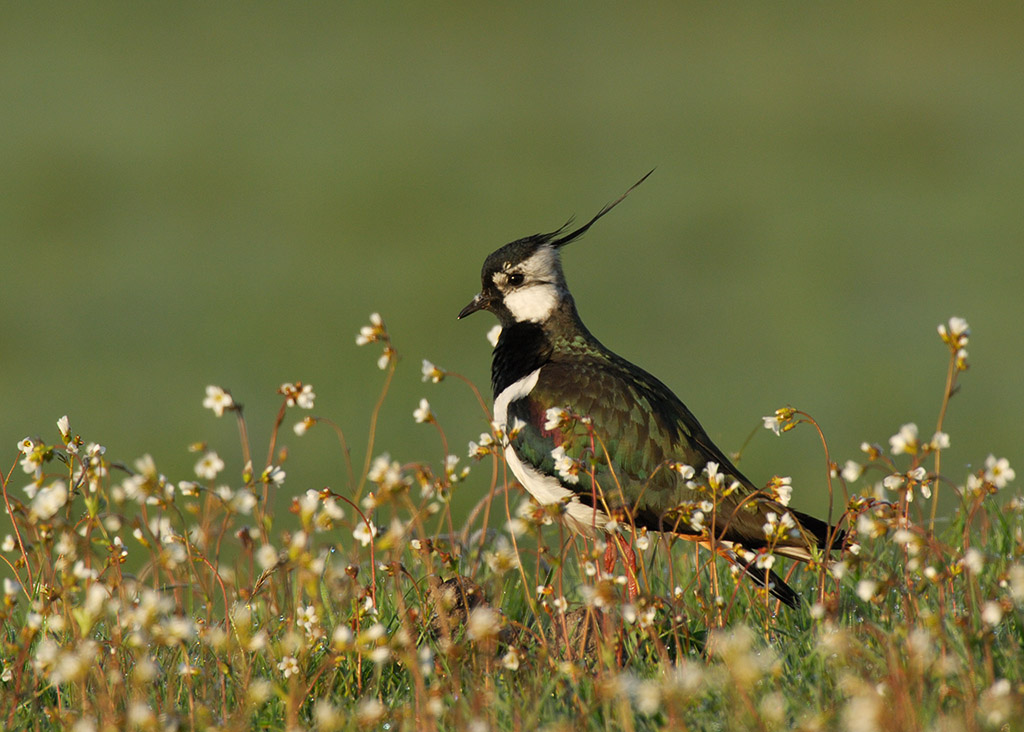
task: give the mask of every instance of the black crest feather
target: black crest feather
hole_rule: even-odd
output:
[[[557,231],[543,237],[549,240],[552,247],[559,248],[573,241],[583,235],[593,224],[626,198],[630,193],[647,179],[655,171],[652,169],[615,200],[607,204],[584,225],[566,234],[561,234],[572,224],[572,218]]]

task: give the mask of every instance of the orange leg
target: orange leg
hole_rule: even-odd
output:
[[[604,557],[605,572],[612,576],[618,554],[621,553],[626,571],[627,585],[630,601],[635,600],[639,594],[636,559],[631,542],[626,540],[618,534],[610,534]]]

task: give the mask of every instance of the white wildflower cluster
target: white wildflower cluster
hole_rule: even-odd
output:
[[[468,444],[468,457],[478,460],[490,454],[495,454],[495,441],[490,433],[481,433],[478,441],[470,441]]]
[[[619,608],[624,621],[629,624],[638,626],[643,629],[647,629],[653,626],[655,620],[657,615],[657,608],[652,604],[643,604],[639,607],[632,603],[626,603]]]
[[[335,524],[343,519],[345,514],[340,502],[327,491],[319,491],[308,489],[304,495],[294,500],[298,507],[299,516],[303,526],[317,532],[329,531],[334,528]]]
[[[397,355],[391,345],[390,338],[385,325],[379,313],[374,312],[370,316],[370,324],[362,326],[356,337],[356,344],[360,346],[377,342],[384,343],[383,351],[377,363],[378,367],[383,370],[389,366]]]
[[[784,506],[788,506],[792,497],[792,478],[788,476],[773,476],[766,486],[766,490],[773,500]]]
[[[483,552],[483,558],[490,571],[496,574],[501,575],[520,566],[519,557],[511,543],[504,535],[498,534],[495,540],[491,542],[489,548]]]
[[[423,358],[421,371],[422,375],[422,380],[425,382],[429,381],[436,384],[442,381],[446,375],[447,372],[443,369],[437,366],[428,360],[424,359]]]
[[[304,384],[300,381],[295,383],[286,382],[279,387],[278,393],[286,397],[286,402],[289,407],[294,406],[298,406],[303,409],[312,409],[316,395],[313,391],[313,387],[309,384]]]
[[[666,705],[673,705],[678,713],[691,705],[693,700],[712,684],[719,685],[719,668],[710,668],[704,664],[683,659],[664,670],[658,677],[644,679],[637,677],[632,671],[624,671],[608,678],[601,687],[601,692],[610,699],[629,701],[639,714],[649,717],[662,713]]]
[[[790,407],[785,407],[776,410],[772,415],[763,417],[764,427],[777,435],[781,435],[781,433],[793,429],[797,423],[793,420],[797,410]]]
[[[861,476],[864,470],[864,466],[857,462],[852,460],[846,460],[840,474],[845,482],[850,483],[856,482]]]
[[[959,371],[965,371],[968,367],[967,361],[968,355],[966,348],[969,340],[970,328],[965,319],[958,317],[951,317],[947,324],[940,324],[937,329],[941,339],[946,343],[956,360],[956,366]]]
[[[45,444],[40,440],[29,437],[25,437],[17,443],[17,447],[22,457],[20,464],[23,470],[27,474],[36,474],[40,472],[43,463],[47,458],[48,450]]]
[[[409,478],[405,476],[401,465],[398,461],[392,460],[390,454],[385,452],[374,459],[367,474],[368,479],[379,486],[380,490],[384,492],[393,492],[406,488],[411,484]]]
[[[551,456],[554,460],[554,468],[562,480],[567,483],[578,485],[581,473],[586,471],[584,462],[573,458],[567,454],[563,446],[560,445],[551,451]]]
[[[908,454],[913,455],[917,453],[919,448],[918,437],[918,426],[914,423],[907,423],[902,425],[898,433],[889,438],[892,455]]]
[[[572,419],[569,411],[562,407],[553,407],[546,410],[543,428],[544,432],[550,432],[564,429],[570,426]]]
[[[418,408],[413,412],[413,416],[416,423],[434,423],[435,419],[429,403],[427,399],[423,398],[419,402]]]
[[[992,453],[986,458],[985,467],[968,476],[965,488],[967,494],[978,497],[994,493],[1006,487],[1008,483],[1014,481],[1016,476],[1015,471],[1010,465],[1007,458],[997,458]]]
[[[111,497],[115,503],[119,504],[130,500],[140,505],[163,505],[171,502],[174,498],[175,486],[163,474],[159,473],[151,456],[147,453],[133,463],[136,471],[111,489]],[[183,481],[186,486],[195,486],[191,482]],[[189,488],[187,492],[196,492]]]
[[[893,473],[883,479],[882,483],[885,489],[896,492],[902,492],[904,498],[908,504],[914,500],[915,488],[919,491],[924,498],[930,498],[932,494],[931,484],[926,470],[922,465],[903,473]]]
[[[280,466],[268,465],[262,472],[260,476],[260,482],[269,486],[279,486],[283,484],[286,477],[286,472]]]
[[[224,503],[228,511],[242,515],[250,515],[258,502],[256,495],[249,488],[245,487],[237,490],[225,485],[217,487],[214,492]]]
[[[471,470],[470,466],[459,467],[460,458],[453,454],[448,454],[445,459],[444,464],[445,476],[450,483],[455,483],[464,480],[469,474]],[[425,484],[423,493],[424,497],[430,493]]]
[[[762,528],[767,541],[772,545],[780,541],[795,538],[798,536],[796,521],[790,512],[785,512],[780,516],[775,512],[771,511],[766,514],[766,522]]]
[[[320,623],[320,619],[315,607],[312,605],[306,605],[298,608],[296,612],[296,623],[310,640],[317,640],[325,635]]]
[[[467,623],[467,634],[470,639],[479,642],[487,642],[496,639],[504,624],[503,616],[495,609],[487,605],[480,605],[470,612]]]
[[[57,479],[47,486],[37,489],[34,483],[25,489],[31,499],[29,510],[29,518],[32,523],[51,520],[67,503],[69,496],[67,485],[65,481]]]
[[[681,523],[686,523],[695,533],[702,534],[708,529],[707,521],[712,515],[714,511],[714,504],[709,500],[686,502],[676,508],[677,520],[681,519]]]
[[[740,481],[720,471],[719,463],[710,460],[703,468],[700,481],[694,480],[688,480],[687,488],[701,492],[709,492],[714,499],[729,496],[741,487]]]

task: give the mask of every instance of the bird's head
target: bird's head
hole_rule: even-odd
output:
[[[458,315],[460,319],[479,310],[487,310],[494,313],[503,327],[523,322],[545,323],[562,302],[570,298],[561,265],[559,248],[581,237],[594,223],[616,205],[649,176],[649,172],[614,202],[608,204],[583,226],[567,232],[572,220],[558,230],[545,234],[537,234],[517,240],[503,246],[487,257],[482,268],[482,289]]]

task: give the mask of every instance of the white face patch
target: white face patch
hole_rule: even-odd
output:
[[[505,304],[517,322],[531,321],[536,322],[545,322],[558,304],[558,293],[554,285],[546,284],[530,285],[507,294],[504,299]]]
[[[494,277],[495,284],[504,294],[504,303],[517,322],[542,322],[548,319],[560,300],[560,292],[556,284],[561,279],[557,251],[547,246],[542,246],[529,258],[510,270],[496,273]],[[509,277],[517,274],[522,276],[522,284],[513,287],[508,284]]]

